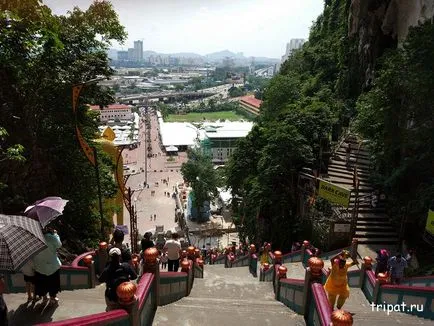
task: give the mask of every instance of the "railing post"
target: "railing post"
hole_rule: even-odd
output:
[[[152,247],[145,250],[144,255],[143,270],[143,274],[146,273],[150,273],[154,274],[155,288],[155,303],[154,310],[155,308],[156,310],[159,305],[160,301],[159,294],[160,296],[160,284],[159,261],[158,259],[159,255],[159,251],[154,247]]]
[[[316,282],[321,283],[322,274],[322,270],[324,266],[323,260],[317,257],[312,257],[307,261],[308,266],[305,272],[305,279],[303,291],[303,301],[301,309],[301,314],[306,315],[309,310],[307,306],[309,294],[311,293],[310,288],[311,283]]]
[[[307,254],[306,251],[310,245],[310,242],[306,240],[304,241],[303,241],[301,249],[302,253],[301,251],[301,261],[303,265],[304,263],[305,255]]]
[[[280,279],[285,278],[286,278],[287,268],[284,266],[282,265],[278,267],[277,273],[278,273],[276,282],[275,287],[275,299],[279,301],[280,293],[280,287],[281,287],[280,283]]]
[[[366,277],[366,271],[372,269],[372,258],[368,256],[365,256],[362,263],[360,272],[359,285],[360,288],[363,288],[364,281]]]

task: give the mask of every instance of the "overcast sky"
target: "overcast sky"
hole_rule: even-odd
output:
[[[133,47],[133,41],[142,39],[144,43],[144,50],[152,50],[164,53],[187,52],[195,52],[203,55],[209,53],[227,49],[234,52],[243,52],[245,56],[264,56],[278,58],[284,53],[286,44],[292,38],[307,38],[309,34],[309,29],[313,22],[322,11],[323,7],[323,0],[112,0],[113,5],[128,33],[128,39],[123,46],[116,44],[112,47],[119,49]],[[51,8],[55,14],[64,14],[75,5],[86,10],[93,0],[42,0],[45,4]]]

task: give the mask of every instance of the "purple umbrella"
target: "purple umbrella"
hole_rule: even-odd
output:
[[[57,217],[62,214],[65,206],[68,202],[68,200],[65,200],[60,197],[48,197],[37,201],[32,205],[27,207],[24,212],[28,217],[33,218],[39,220],[40,224],[44,227]]]

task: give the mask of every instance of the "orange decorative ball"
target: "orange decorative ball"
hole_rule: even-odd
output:
[[[386,283],[388,280],[388,274],[386,273],[378,273],[377,278],[381,283]]]
[[[195,257],[199,257],[200,255],[200,249],[196,248],[194,251],[195,255]]]
[[[275,259],[280,260],[282,257],[282,252],[280,251],[275,251],[274,253]]]
[[[204,265],[204,261],[202,259],[198,259],[197,261],[197,265],[200,267],[203,267]]]
[[[358,239],[357,238],[353,238],[352,241],[352,243],[356,244],[357,242],[358,244]]]
[[[188,254],[190,255],[194,255],[195,251],[195,247],[193,246],[189,246],[187,249]]]
[[[363,259],[365,266],[367,269],[371,269],[372,267],[372,263],[373,259],[371,257],[367,256],[366,255]]]
[[[341,310],[337,310],[333,311],[332,316],[331,314],[331,319],[333,326],[349,326],[353,325],[353,318],[351,314],[350,313],[340,309]]]
[[[100,242],[99,245],[99,249],[101,250],[105,250],[109,247],[108,246],[107,242]]]
[[[144,258],[145,264],[153,265],[157,263],[157,259],[159,256],[159,252],[157,248],[153,247],[146,249],[144,253]]]
[[[85,265],[89,265],[91,264],[93,260],[93,256],[91,255],[87,255],[83,258],[83,262]]]
[[[309,247],[310,246],[310,242],[306,240],[304,242],[303,240],[303,244],[305,247]]]
[[[133,302],[134,298],[137,288],[136,284],[135,284],[131,282],[123,282],[117,287],[116,292],[116,293],[118,297],[119,303],[124,304],[129,304]]]
[[[269,263],[264,263],[263,266],[263,270],[265,271],[269,270],[270,266]]]
[[[182,255],[182,259],[183,258],[187,257],[187,251],[186,250],[182,250],[181,257]]]
[[[188,260],[183,260],[181,263],[181,267],[182,271],[188,271],[188,270],[190,266],[190,264]]]
[[[280,277],[285,277],[287,272],[287,268],[285,266],[281,265],[280,267],[279,265],[278,272]]]
[[[321,274],[322,268],[324,267],[324,263],[323,260],[317,257],[312,257],[307,261],[309,268],[310,266],[311,274],[314,276],[320,276]]]

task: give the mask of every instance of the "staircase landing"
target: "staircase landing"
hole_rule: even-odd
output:
[[[59,293],[59,304],[57,307],[53,306],[42,306],[41,300],[34,305],[26,303],[27,297],[26,293],[3,294],[4,299],[8,308],[9,326],[28,326],[43,323],[63,320],[71,318],[80,317],[91,314],[104,312],[106,307],[104,295],[105,289],[105,284],[101,284],[94,289],[86,289],[70,291],[63,291]]]
[[[248,267],[232,268],[226,269],[221,265],[206,265],[204,279],[195,279],[191,295],[167,306],[158,307],[154,320],[153,325],[185,325],[232,326],[249,325],[253,326],[274,325],[305,325],[304,318],[274,299],[273,289],[269,282],[260,282],[249,274]]]

